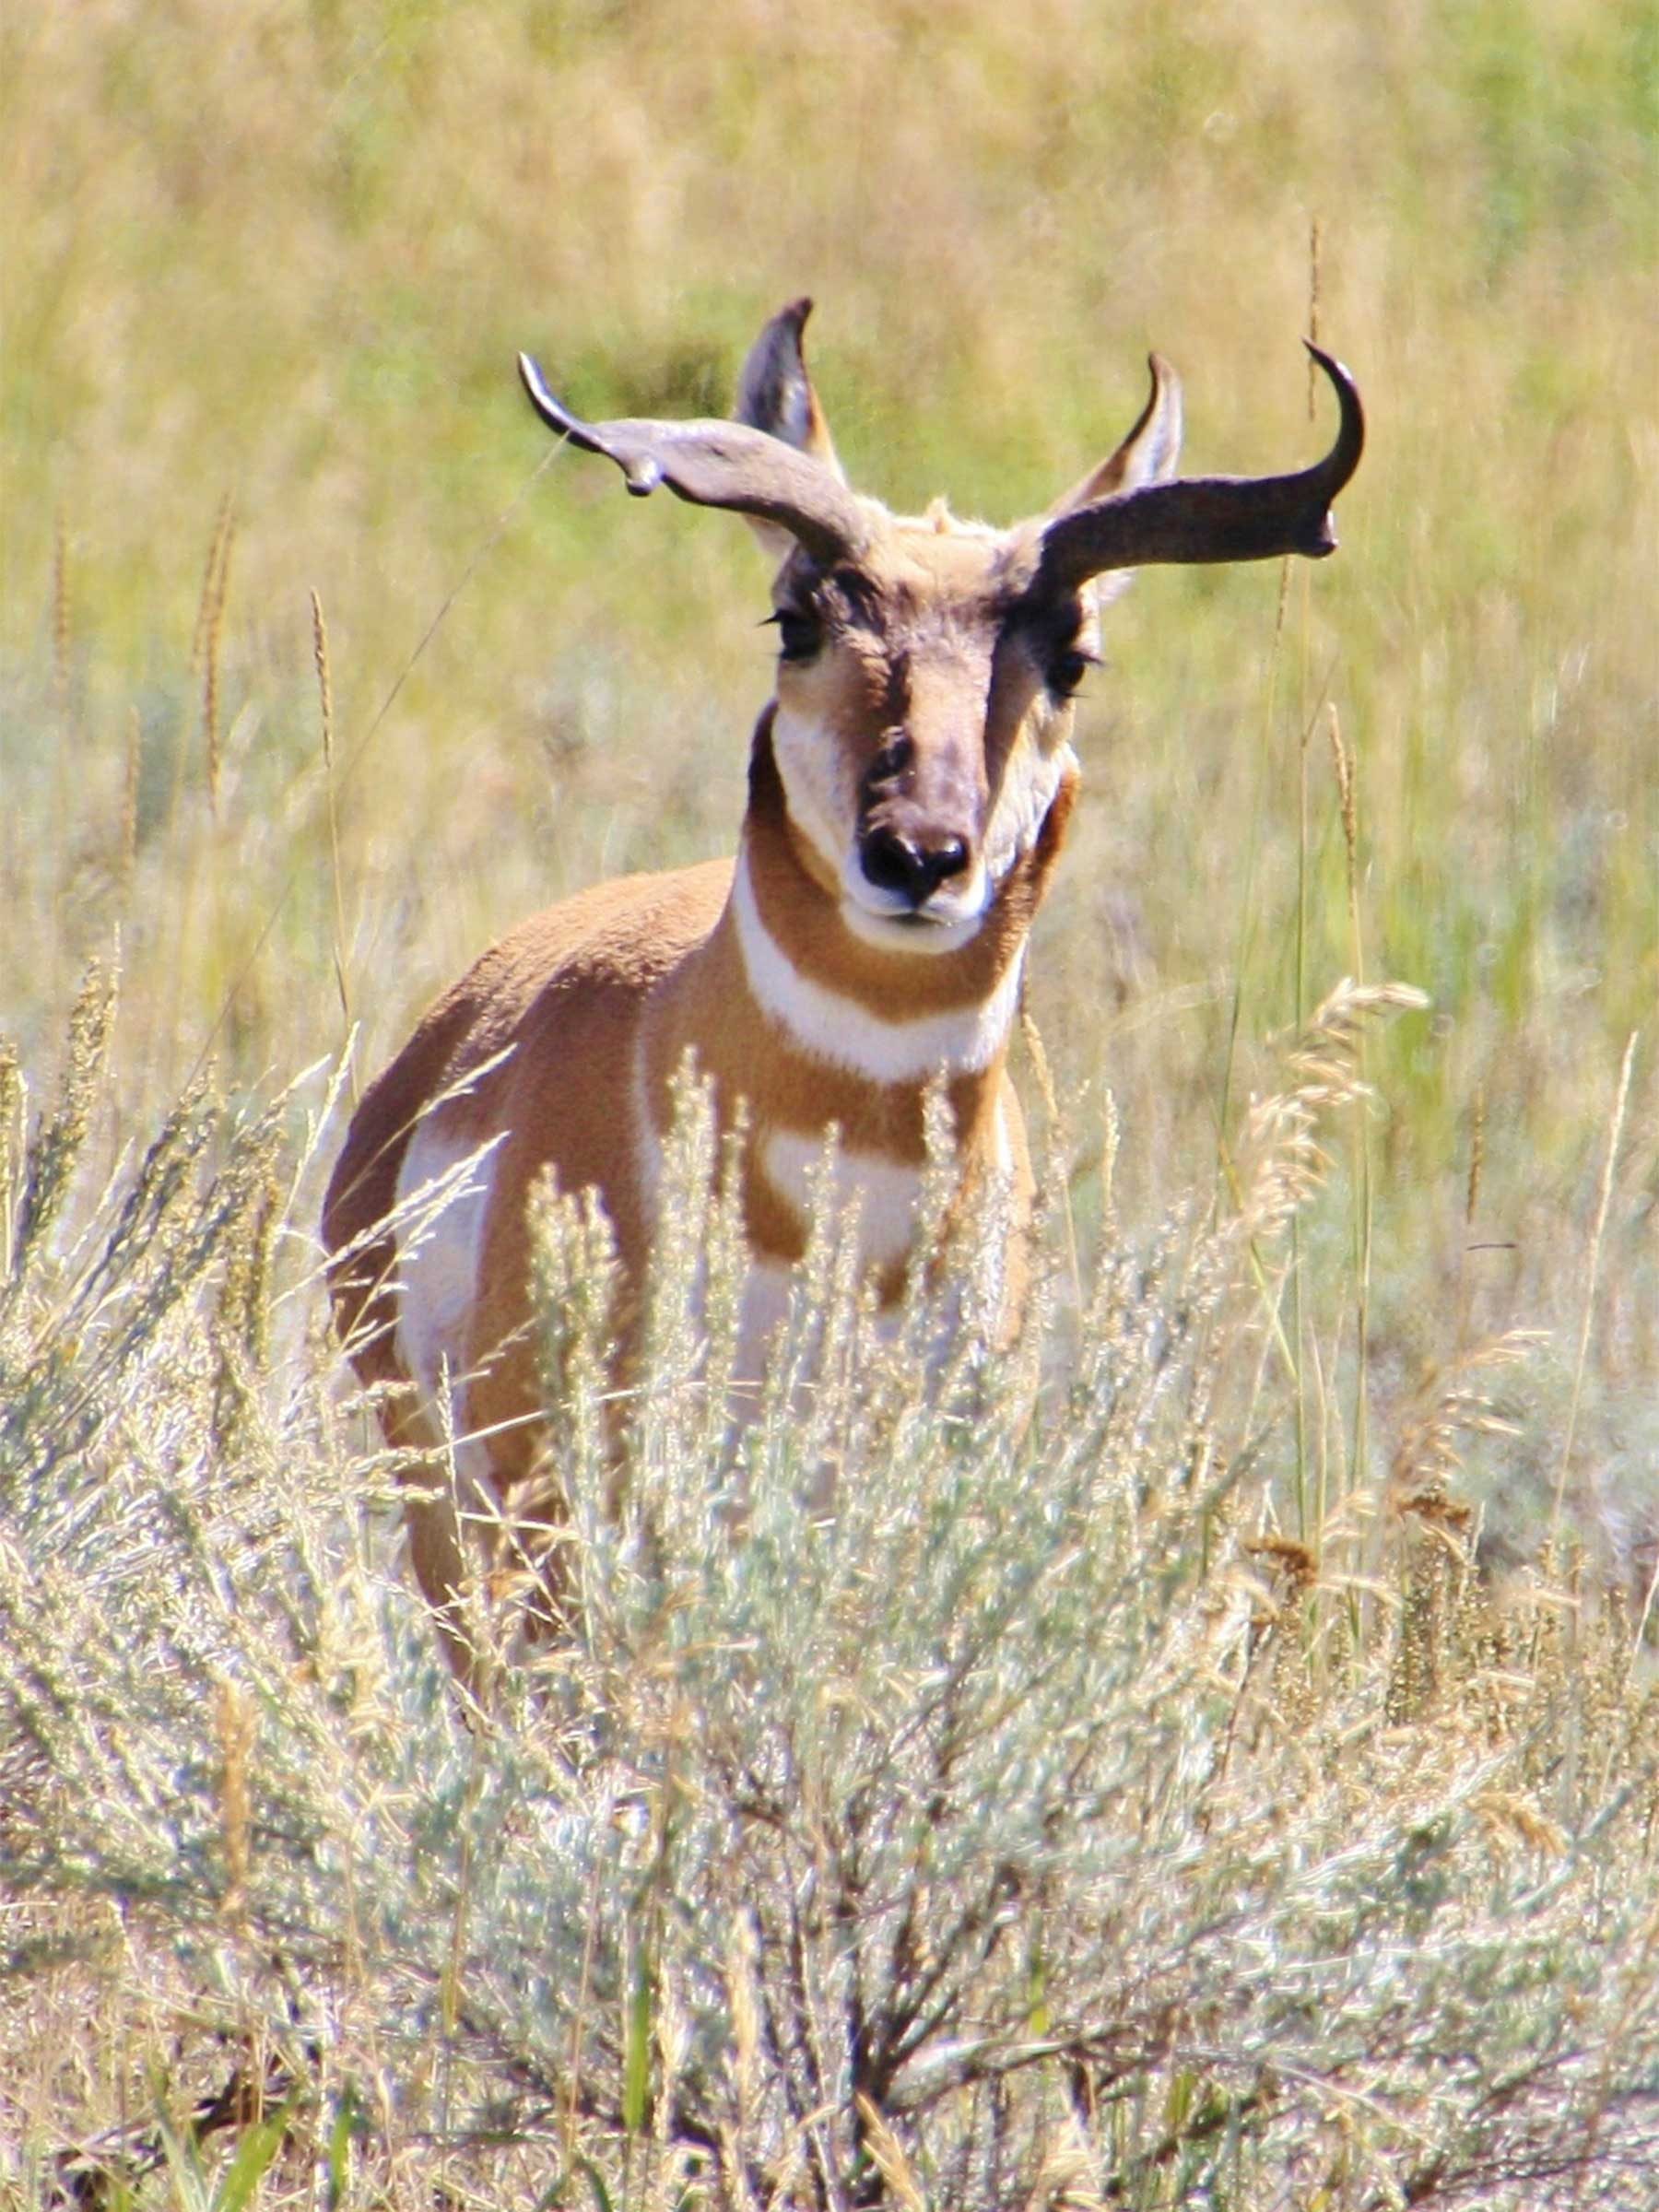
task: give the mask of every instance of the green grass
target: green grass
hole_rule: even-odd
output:
[[[1647,333],[1659,222],[1659,15],[1649,2],[953,8],[459,4],[141,10],[14,6],[0,27],[0,1025],[17,1052],[0,1104],[0,1534],[6,1981],[0,2021],[0,2192],[50,2203],[58,2154],[101,2140],[105,2204],[505,2202],[724,2202],[673,2115],[730,2139],[727,2172],[804,2160],[779,2201],[1006,2202],[1227,2206],[1643,2202],[1621,2160],[1653,2125],[1652,1583],[1659,1556],[1659,819],[1652,589],[1658,422]],[[593,1628],[551,1706],[466,1736],[395,1560],[392,1485],[324,1334],[314,1220],[349,1094],[493,932],[600,875],[729,850],[769,669],[762,569],[734,523],[618,495],[612,473],[547,448],[511,375],[525,345],[576,406],[606,413],[717,407],[763,315],[811,288],[813,360],[844,458],[873,491],[1005,518],[1042,505],[1124,428],[1154,344],[1184,373],[1192,468],[1279,468],[1319,450],[1300,357],[1317,223],[1317,328],[1359,375],[1372,430],[1330,564],[1140,577],[1084,707],[1085,796],[1034,959],[1031,1009],[1062,1112],[1053,1127],[1030,1052],[1018,1077],[1048,1139],[1058,1277],[1034,1328],[1046,1382],[1023,1438],[987,1382],[823,1387],[823,1421],[868,1481],[828,1532],[799,1515],[804,1460],[773,1463],[770,1543],[741,1546],[707,1517],[723,1474],[692,1345],[664,1347],[665,1431],[637,1444],[687,1559],[672,1594],[597,1517],[583,1542]],[[1408,981],[1434,1003],[1328,1049],[1371,1089],[1322,1132],[1326,1166],[1284,1227],[1251,1213],[1306,1073],[1284,1041],[1343,975]],[[851,2066],[849,1989],[875,2012],[955,1939],[927,2098]],[[923,1850],[942,1737],[929,1685],[957,1636],[983,1638],[964,1681],[974,1757]],[[282,2149],[243,2115],[192,2136],[194,2100],[269,2073]],[[739,1818],[743,1759],[782,1793],[772,1826]],[[325,618],[333,755],[325,763],[311,594]],[[1353,780],[1346,829],[1329,710]]]

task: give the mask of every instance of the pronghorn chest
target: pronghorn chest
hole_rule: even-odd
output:
[[[661,1181],[674,1076],[688,1053],[713,1087],[723,1126],[747,1119],[742,1202],[752,1269],[744,1305],[744,1380],[762,1378],[767,1340],[788,1307],[792,1270],[806,1252],[816,1211],[826,1208],[887,1307],[897,1303],[918,1234],[926,1170],[925,1099],[930,1083],[940,1079],[965,1178],[979,1182],[1012,1171],[1011,1101],[1002,1066],[1019,992],[1023,938],[999,962],[923,958],[885,970],[858,947],[838,944],[839,922],[814,910],[804,923],[792,916],[779,883],[758,888],[754,874],[767,849],[752,825],[735,868],[731,903],[710,939],[645,1009],[636,1061],[634,1107],[640,1136],[639,1179],[655,1217],[673,1198]]]
[[[819,1131],[771,1125],[757,1131],[748,1156],[746,1217],[751,1249],[759,1263],[788,1265],[799,1260],[806,1250],[816,1215],[834,1232],[850,1240],[860,1275],[875,1274],[885,1300],[896,1297],[917,1231],[924,1177],[923,1162]]]
[[[758,1132],[750,1150],[747,1206],[751,1261],[742,1308],[736,1381],[745,1391],[763,1382],[816,1218],[849,1242],[858,1277],[873,1282],[879,1297],[878,1331],[895,1321],[924,1230],[926,1163],[795,1130],[773,1129]],[[977,1311],[998,1331],[1011,1319],[1022,1277],[1010,1265],[1029,1215],[1030,1191],[1016,1100],[1003,1082],[989,1099],[970,1153],[958,1159],[961,1192],[982,1197],[1000,1191],[988,1214],[957,1218],[948,1207],[940,1246],[933,1247],[927,1268],[944,1342],[964,1312]],[[997,1233],[962,1233],[962,1221],[971,1217]]]
[[[915,1234],[924,1177],[920,1166],[875,1150],[843,1143],[828,1148],[823,1139],[799,1131],[775,1127],[757,1142],[754,1171],[794,1221],[793,1245],[803,1243],[820,1191],[834,1218],[846,1219],[855,1238],[861,1270],[888,1271],[904,1263]]]
[[[896,1300],[917,1231],[924,1168],[874,1149],[830,1141],[827,1132],[763,1124],[752,1129],[744,1166],[743,1207],[749,1262],[742,1292],[734,1373],[739,1404],[752,1406],[764,1384],[816,1218],[821,1218],[831,1234],[851,1236],[859,1277],[874,1276],[885,1303]],[[641,1181],[651,1188],[653,1228],[661,1226],[662,1209],[676,1203],[677,1194],[664,1183],[664,1138],[647,1113],[640,1122]]]

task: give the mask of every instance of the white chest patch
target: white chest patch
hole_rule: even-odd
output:
[[[803,975],[768,931],[759,911],[746,855],[740,854],[734,881],[733,909],[749,986],[759,1005],[805,1052],[882,1084],[921,1080],[937,1072],[979,1072],[990,1065],[1006,1041],[1018,1004],[1024,957],[1023,945],[989,995],[975,1005],[926,1015],[886,1018]]]
[[[923,1180],[919,1170],[859,1148],[838,1148],[833,1156],[834,1200],[838,1208],[858,1205],[859,1257],[863,1266],[887,1267],[903,1259],[911,1247]],[[825,1149],[819,1137],[778,1129],[767,1136],[760,1161],[767,1178],[805,1223],[811,1212],[810,1181]]]
[[[493,1180],[493,1151],[500,1138],[482,1146],[446,1132],[441,1115],[429,1115],[417,1129],[406,1151],[397,1181],[398,1313],[396,1342],[399,1358],[448,1432],[463,1438],[467,1428],[464,1380],[468,1360],[467,1324],[475,1302],[484,1234]]]

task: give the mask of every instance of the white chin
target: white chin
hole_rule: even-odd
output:
[[[875,912],[849,893],[844,893],[840,909],[848,927],[861,940],[885,951],[922,956],[945,954],[961,948],[976,935],[983,921],[983,909],[953,915],[940,915],[906,909]]]

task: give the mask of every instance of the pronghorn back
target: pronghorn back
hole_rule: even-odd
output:
[[[769,324],[745,364],[735,422],[585,424],[564,410],[527,359],[520,365],[536,411],[561,436],[618,464],[636,494],[665,485],[689,502],[742,512],[776,564],[777,686],[751,736],[748,800],[735,860],[600,884],[523,924],[480,957],[363,1097],[330,1186],[324,1220],[338,1325],[394,1442],[448,1462],[486,1507],[535,1472],[540,1421],[531,1318],[530,1189],[547,1169],[564,1190],[595,1189],[610,1216],[622,1268],[619,1359],[631,1359],[637,1293],[653,1238],[673,1079],[689,1054],[710,1080],[723,1124],[743,1117],[742,1197],[751,1263],[737,1380],[756,1383],[807,1230],[809,1173],[833,1125],[842,1187],[860,1201],[861,1256],[889,1303],[903,1287],[925,1153],[924,1094],[943,1081],[964,1193],[994,1178],[1014,1195],[1008,1247],[988,1257],[1010,1313],[1021,1296],[1023,1221],[1031,1189],[1022,1121],[1006,1064],[1032,922],[1058,856],[1077,787],[1072,695],[1099,652],[1100,613],[1135,565],[1329,551],[1329,503],[1357,465],[1363,429],[1352,382],[1322,354],[1342,410],[1338,440],[1325,461],[1288,477],[1177,479],[1180,387],[1156,357],[1147,406],[1119,448],[1047,514],[1005,531],[956,521],[944,506],[900,518],[848,488],[800,347],[808,302],[795,301]],[[410,1500],[411,1551],[422,1586],[448,1623],[468,1568],[452,1501],[430,1481]]]

